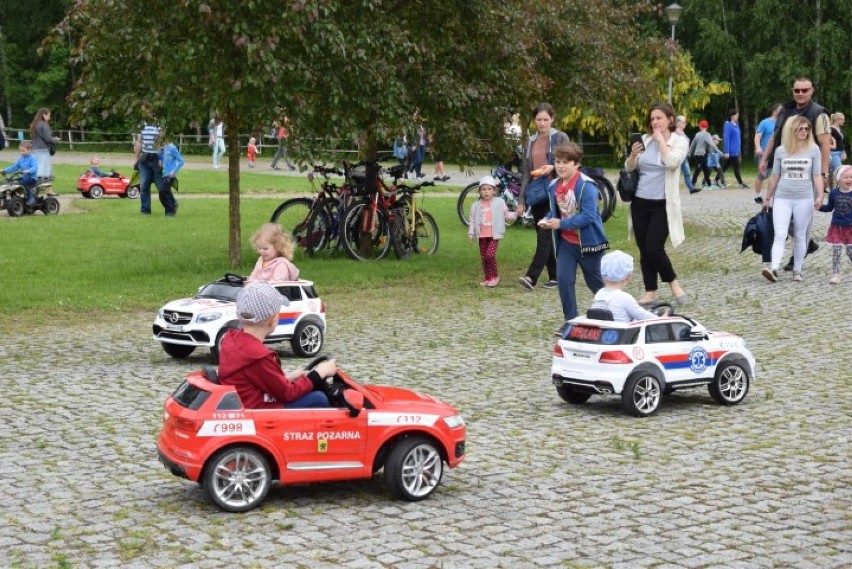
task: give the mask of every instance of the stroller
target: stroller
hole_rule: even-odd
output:
[[[52,195],[52,182],[48,179],[41,178],[32,189],[36,199],[36,203],[32,205],[26,205],[26,190],[21,180],[21,174],[17,172],[7,177],[0,187],[0,209],[6,209],[11,217],[19,217],[23,215],[29,215],[39,210],[46,215],[53,215],[58,214],[60,207],[58,199]]]

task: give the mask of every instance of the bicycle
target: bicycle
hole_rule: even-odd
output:
[[[521,188],[521,175],[498,165],[492,170],[492,176],[498,181],[497,196],[503,198],[509,211],[516,211],[518,203],[518,198]],[[479,197],[479,182],[474,182],[465,187],[458,198],[457,207],[457,213],[462,224],[468,227],[468,218],[471,206]],[[521,224],[525,226],[532,226],[533,222],[532,216],[528,209],[519,217]],[[517,219],[512,217],[505,222],[509,225],[514,224]]]
[[[397,187],[398,196],[392,213],[393,221],[391,227],[391,240],[395,254],[400,260],[409,257],[413,252],[429,255],[434,254],[437,250],[439,242],[438,226],[432,215],[420,208],[415,194],[425,186],[434,186],[434,183],[430,181],[411,186],[402,185]]]
[[[352,165],[346,165],[347,179],[351,181],[355,197],[343,215],[343,229],[341,237],[344,250],[355,260],[363,261],[380,259],[387,255],[391,244],[391,236],[390,229],[393,218],[391,213],[398,196],[398,180],[404,175],[405,165],[398,165],[385,170],[379,168],[376,177],[370,180],[366,178],[366,165],[378,166],[376,159]],[[394,182],[389,186],[382,178],[382,173],[390,174]]]
[[[313,171],[308,174],[308,178],[314,188],[314,173],[320,174],[325,178],[313,198],[304,197],[292,198],[286,200],[277,207],[270,218],[271,222],[280,224],[282,228],[290,232],[298,247],[308,250],[309,243],[312,249],[307,252],[311,254],[325,247],[327,243],[317,238],[308,239],[308,222],[312,213],[330,200],[337,200],[340,192],[346,192],[347,188],[339,187],[328,180],[331,175],[344,175],[339,169],[314,165]]]
[[[605,222],[613,215],[616,204],[616,189],[605,175],[605,171],[601,168],[582,166],[580,171],[595,181],[598,188],[598,207],[602,220]],[[506,201],[507,209],[512,212],[517,208],[518,198],[520,193],[521,175],[507,170],[500,166],[496,166],[492,173],[499,183],[497,195]],[[474,201],[479,199],[478,182],[474,182],[463,189],[459,197],[457,207],[458,215],[462,223],[467,226],[470,207]],[[533,221],[528,207],[520,218],[523,226],[531,226]],[[515,220],[507,220],[507,224],[511,225]]]

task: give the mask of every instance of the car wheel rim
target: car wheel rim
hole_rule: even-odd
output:
[[[730,402],[735,402],[740,400],[745,395],[746,383],[746,376],[742,369],[736,366],[732,366],[726,368],[721,374],[719,382],[719,391],[723,398]]]
[[[319,349],[320,343],[321,342],[319,329],[314,326],[308,326],[303,331],[300,338],[300,344],[305,352],[311,353]]]
[[[637,383],[633,393],[633,399],[635,407],[644,414],[648,414],[654,411],[659,404],[661,393],[659,385],[652,377],[647,376],[640,379]]]
[[[249,506],[259,500],[264,494],[266,487],[269,483],[268,473],[261,463],[255,461],[253,457],[243,452],[226,454],[214,467],[213,491],[218,499],[223,503],[236,508]]]
[[[430,445],[417,445],[406,457],[402,469],[402,483],[406,491],[412,496],[419,497],[427,495],[434,490],[440,481],[442,469],[442,463],[440,455]]]

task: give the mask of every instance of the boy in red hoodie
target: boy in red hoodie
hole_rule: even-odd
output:
[[[230,329],[222,340],[220,351],[219,381],[222,385],[234,385],[244,405],[247,409],[329,407],[328,397],[322,389],[327,377],[333,376],[337,370],[334,360],[323,361],[310,371],[300,370],[285,374],[282,369],[277,354],[263,344],[263,339],[276,328],[281,306],[289,303],[273,286],[265,282],[251,282],[239,293],[236,300],[237,315],[242,324],[242,329]]]

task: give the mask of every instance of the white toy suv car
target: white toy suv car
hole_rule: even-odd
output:
[[[228,329],[239,327],[235,306],[236,297],[243,286],[244,280],[242,276],[229,273],[222,278],[201,287],[195,296],[170,302],[159,310],[153,326],[153,337],[160,342],[165,352],[175,358],[186,358],[199,346],[209,347],[214,360],[218,361],[220,343]],[[273,284],[287,300],[282,306],[277,327],[264,341],[268,344],[289,340],[294,353],[303,357],[314,357],[322,348],[326,326],[325,307],[310,281],[300,280]]]
[[[663,395],[680,389],[707,386],[713,399],[721,405],[736,405],[745,398],[755,374],[755,358],[742,338],[725,332],[709,332],[695,320],[678,315],[626,323],[612,321],[608,310],[590,310],[586,317],[579,317],[568,322],[554,349],[551,374],[552,381],[562,399],[571,404],[583,404],[594,394],[620,394],[622,407],[628,414],[640,417],[648,416],[657,411]]]

